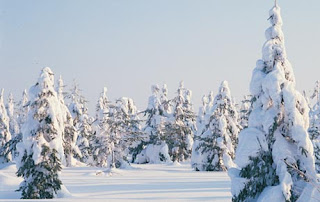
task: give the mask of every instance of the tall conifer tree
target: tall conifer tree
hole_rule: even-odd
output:
[[[257,61],[257,65],[253,72],[250,87],[251,94],[253,95],[253,107],[249,119],[248,128],[242,130],[239,136],[239,144],[236,153],[236,162],[239,168],[229,170],[229,174],[232,179],[232,185],[233,201],[250,201],[254,200],[269,201],[276,199],[279,201],[295,201],[300,198],[303,201],[309,201],[308,197],[312,191],[311,183],[316,183],[316,178],[313,153],[313,147],[308,135],[307,131],[309,123],[307,103],[303,96],[295,90],[295,80],[291,65],[287,58],[284,42],[284,38],[282,30],[282,19],[280,13],[280,7],[277,4],[270,10],[269,19],[271,27],[267,29],[265,35],[267,40],[263,46],[262,55],[262,59]]]

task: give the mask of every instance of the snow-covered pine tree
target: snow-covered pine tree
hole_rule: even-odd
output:
[[[311,185],[316,182],[313,152],[313,147],[307,132],[309,123],[308,112],[308,108],[305,100],[301,94],[295,90],[295,80],[291,65],[287,59],[284,43],[284,37],[281,29],[282,25],[282,20],[280,14],[280,8],[277,4],[269,11],[271,27],[267,29],[265,33],[267,40],[262,49],[262,60],[258,60],[251,79],[250,90],[253,97],[253,108],[249,118],[249,126],[239,134],[239,142],[236,154],[236,162],[238,168],[229,169],[229,174],[232,180],[232,187],[233,201],[295,201],[300,199],[300,201],[310,201],[312,192],[316,192]]]
[[[17,175],[24,178],[18,190],[22,192],[21,198],[26,199],[44,199],[56,197],[58,193],[61,189],[62,183],[59,177],[59,173],[61,170],[61,159],[63,159],[64,153],[62,136],[64,131],[63,122],[63,114],[61,111],[60,102],[54,87],[54,76],[50,68],[47,67],[42,69],[38,82],[30,88],[30,102],[28,116],[26,121],[22,128],[23,139],[21,143],[18,143],[17,147],[20,155],[17,164]]]
[[[151,90],[152,94],[149,98],[148,102],[148,106],[144,113],[147,118],[144,129],[143,130],[147,137],[147,138],[139,143],[136,147],[134,152],[132,156],[134,162],[139,163],[153,163],[170,162],[170,157],[168,151],[168,146],[165,141],[165,135],[163,131],[165,126],[164,125],[164,118],[161,114],[160,106],[161,104],[159,96],[159,90],[160,90],[158,85],[152,85]]]
[[[127,167],[128,163],[128,156],[130,149],[137,141],[140,141],[144,139],[143,133],[141,130],[140,121],[137,115],[137,110],[132,99],[130,98],[123,97],[118,99],[114,105],[109,105],[109,110],[108,117],[107,121],[109,126],[108,131],[108,144],[110,147],[111,152],[109,158],[108,164],[110,168],[123,168]]]
[[[206,125],[206,129],[200,136],[198,145],[196,149],[198,151],[201,153],[201,163],[192,166],[196,169],[194,170],[217,171],[224,171],[234,166],[233,160],[234,158],[234,150],[237,143],[237,138],[241,127],[238,123],[238,116],[236,108],[231,96],[227,81],[223,81],[220,86],[219,91],[214,100],[213,106],[211,110],[208,125]]]
[[[10,162],[12,159],[10,150],[8,145],[10,140],[11,140],[11,136],[9,123],[9,119],[4,103],[4,89],[2,89],[0,93],[0,164]]]
[[[74,158],[75,155],[81,155],[77,146],[76,143],[77,138],[78,134],[76,129],[73,125],[73,120],[71,114],[64,101],[64,84],[61,76],[60,76],[57,82],[57,93],[58,99],[60,103],[61,112],[63,116],[63,125],[64,129],[63,134],[63,145],[64,149],[65,161],[61,163],[68,167],[74,166],[76,165],[76,161]]]
[[[314,91],[311,97],[311,99],[316,99],[316,101],[314,105],[311,109],[309,115],[310,119],[310,123],[308,131],[309,132],[309,136],[313,144],[314,150],[315,163],[315,167],[317,172],[320,173],[320,82],[318,81],[317,80],[316,85]]]
[[[166,121],[165,127],[165,131],[166,141],[169,147],[169,153],[171,157],[172,161],[176,161],[181,162],[185,160],[190,159],[191,155],[193,140],[194,133],[196,130],[195,119],[195,115],[193,111],[191,100],[191,91],[184,88],[183,82],[181,82],[177,91],[177,96],[172,100],[173,104],[173,117]]]
[[[252,110],[252,96],[247,94],[241,102],[240,113],[240,124],[242,128],[247,128],[248,126],[248,124],[249,116]]]
[[[96,118],[93,126],[94,134],[90,140],[89,139],[91,146],[92,144],[92,153],[93,161],[91,165],[101,167],[106,167],[108,162],[108,159],[107,159],[111,152],[109,143],[108,138],[108,132],[109,128],[108,123],[108,118],[109,108],[110,102],[108,101],[107,94],[107,89],[108,88],[104,87],[100,97],[99,98],[96,109]]]

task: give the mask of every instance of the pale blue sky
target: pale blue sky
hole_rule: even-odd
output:
[[[57,77],[60,73],[70,89],[73,78],[77,80],[85,95],[90,102],[90,111],[93,111],[99,94],[104,86],[108,87],[110,100],[123,96],[132,97],[140,109],[146,108],[151,84],[158,83],[167,83],[171,97],[176,89],[180,80],[184,80],[185,86],[193,91],[193,99],[197,111],[202,95],[212,90],[216,92],[222,80],[228,80],[232,93],[238,100],[248,92],[250,78],[257,59],[261,58],[261,47],[265,41],[264,32],[269,25],[267,21],[269,9],[273,6],[273,0],[143,0],[84,1],[80,0],[58,0],[54,1],[34,0],[23,1],[9,0],[0,0],[1,45],[0,50],[0,87],[5,88],[6,92],[12,91],[18,100],[24,88],[29,89],[36,81],[42,67],[47,66],[51,67]],[[293,66],[299,90],[313,88],[315,81],[320,78],[319,46],[320,42],[320,0],[279,0],[284,21],[284,31],[288,56]]]

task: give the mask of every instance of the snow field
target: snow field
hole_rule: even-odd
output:
[[[131,169],[124,170],[114,169],[109,173],[103,172],[102,168],[84,167],[79,167],[63,168],[61,176],[62,181],[72,195],[68,198],[62,198],[50,199],[50,201],[131,201],[135,200],[144,201],[172,201],[176,200],[185,201],[231,201],[230,184],[230,180],[226,172],[198,172],[192,171],[189,163],[177,164],[142,164],[144,165],[133,164]],[[20,193],[14,192],[18,187],[22,179],[15,176],[15,165],[10,165],[0,170],[0,201],[17,201],[20,197]],[[45,201],[43,200],[33,200],[36,201]]]

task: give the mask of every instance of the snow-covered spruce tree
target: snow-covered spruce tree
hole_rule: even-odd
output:
[[[212,110],[214,103],[215,95],[214,97],[214,92],[212,91],[210,91],[207,97],[207,102],[205,110],[204,117],[203,125],[202,127],[204,131],[203,131],[204,133],[206,129],[207,131],[207,127],[209,124],[210,119]],[[199,133],[199,135],[201,134],[203,133]]]
[[[200,135],[204,133],[206,128],[205,119],[207,112],[208,97],[205,94],[202,98],[202,105],[200,108],[199,106],[198,115],[196,118],[196,124],[197,130],[194,136],[194,142],[192,148],[191,161],[191,165],[193,169],[197,169],[193,166],[195,166],[201,162],[201,152],[198,150],[197,149],[200,143]]]
[[[28,98],[26,90],[25,89],[22,95],[22,100],[18,103],[17,107],[16,116],[16,123],[12,123],[12,125],[13,125],[17,124],[17,128],[15,128],[15,131],[17,131],[9,141],[9,142],[6,143],[5,147],[8,148],[7,152],[10,151],[13,157],[14,158],[18,157],[19,154],[16,148],[16,145],[20,142],[22,141],[22,137],[21,130],[22,126],[25,122],[27,117],[28,111]],[[11,108],[12,110],[12,104],[10,104],[11,106],[9,107],[9,103],[7,109]]]
[[[311,107],[310,98],[308,96],[306,91],[304,90],[303,89],[302,94],[305,99],[307,103],[307,105],[309,109],[310,112],[311,110],[310,111]]]
[[[310,105],[309,109],[310,108],[309,114],[310,120],[310,128],[311,128],[313,124],[313,120],[315,120],[319,117],[318,116],[320,109],[320,81],[316,81],[316,82],[312,95],[310,97],[311,100],[315,100],[314,102],[315,104],[311,107]],[[306,99],[308,103],[309,105],[311,101]],[[307,97],[304,93],[304,97],[307,98]],[[315,139],[313,138],[311,137],[311,139]]]
[[[208,95],[208,102],[206,106],[206,111],[209,112],[210,112],[213,106],[214,102],[214,92],[212,91],[210,91]],[[206,112],[207,116],[211,116],[209,115],[211,114],[207,113]]]
[[[108,159],[108,164],[110,168],[123,168],[127,167],[128,163],[128,156],[130,149],[137,141],[140,141],[144,139],[143,133],[141,130],[140,121],[137,115],[137,110],[132,99],[124,97],[118,99],[114,105],[109,105],[109,110],[108,117],[107,121],[109,126],[108,131],[108,145],[110,145],[110,155]]]
[[[166,121],[165,127],[165,131],[166,141],[169,147],[169,153],[171,157],[172,161],[176,161],[181,162],[185,160],[190,159],[191,155],[193,140],[194,133],[196,130],[195,119],[195,115],[193,111],[191,100],[191,91],[184,88],[183,82],[181,82],[177,91],[177,96],[172,100],[173,104],[173,116],[170,120]]]
[[[11,139],[5,144],[2,151],[6,151],[4,155],[8,155],[10,152],[13,159],[14,160],[19,155],[17,150],[16,147],[17,144],[22,141],[22,139],[21,128],[25,121],[27,116],[28,110],[28,99],[27,94],[25,89],[22,96],[22,100],[18,103],[16,111],[15,108],[12,95],[10,93],[9,97],[7,106],[6,106],[9,117],[13,117],[8,119],[10,119],[10,120],[9,124],[12,132],[11,134],[13,134]]]
[[[73,119],[73,124],[76,128],[79,124],[80,120],[83,113],[87,113],[87,108],[86,104],[87,102],[84,97],[80,94],[80,90],[78,85],[74,80],[74,83],[70,93],[66,95],[67,99],[69,99],[70,100],[68,106],[68,107]]]
[[[19,132],[19,127],[17,121],[17,114],[15,106],[14,98],[12,93],[10,93],[8,97],[8,101],[6,106],[7,112],[9,119],[9,129],[12,136],[13,137],[15,137]]]
[[[160,115],[168,118],[171,116],[172,111],[170,101],[168,98],[168,89],[166,84],[164,84],[161,90],[160,100],[160,104],[159,108],[160,112]]]
[[[184,113],[185,111],[184,121],[183,121],[185,126],[187,127],[189,132],[190,132],[187,136],[187,140],[186,144],[188,149],[190,152],[189,157],[187,158],[191,158],[192,147],[194,142],[194,140],[193,142],[194,136],[197,130],[196,125],[196,115],[194,111],[192,100],[192,91],[188,89],[187,88],[184,94],[184,99],[185,101],[183,107],[184,105]]]
[[[248,126],[248,124],[249,116],[252,110],[252,96],[247,94],[241,102],[240,113],[240,124],[242,128],[247,128]]]
[[[9,118],[6,111],[4,103],[4,89],[2,89],[0,93],[0,164],[9,162],[12,160],[11,153],[9,147],[9,142],[11,139],[11,134],[9,128]]]
[[[201,153],[197,148],[199,147],[201,135],[206,131],[209,124],[211,114],[211,110],[213,106],[214,100],[214,95],[213,91],[210,91],[208,95],[204,95],[202,99],[202,107],[199,108],[199,110],[197,118],[197,125],[196,123],[197,131],[194,137],[194,142],[192,147],[191,166],[196,170],[197,170],[196,165],[201,164],[202,164]]]
[[[68,107],[73,119],[73,124],[76,129],[78,133],[78,137],[76,143],[76,144],[80,151],[80,155],[76,155],[76,158],[82,162],[85,163],[89,164],[93,164],[92,153],[93,148],[92,147],[89,140],[95,138],[93,137],[94,133],[93,129],[91,125],[93,121],[92,118],[88,114],[87,102],[84,97],[80,94],[80,91],[77,84],[75,82],[74,85],[69,95],[67,96],[70,100]]]
[[[310,123],[308,131],[309,132],[309,136],[313,144],[314,150],[315,163],[315,167],[317,172],[320,173],[320,82],[318,81],[317,80],[316,85],[313,94],[311,97],[311,99],[317,98],[316,99],[316,101],[314,105],[311,109],[309,114],[310,118]]]
[[[315,87],[314,87],[312,95],[309,97],[312,99],[316,99],[316,101],[320,101],[320,96],[319,98],[320,94],[320,82],[318,79],[315,84]]]
[[[86,112],[81,115],[79,124],[78,133],[79,133],[77,141],[77,145],[80,151],[80,155],[75,156],[82,162],[90,165],[94,165],[93,153],[94,147],[93,145],[95,140],[95,134],[92,126],[93,120],[94,122],[93,117],[90,117]]]
[[[134,149],[135,150],[132,156],[133,162],[140,163],[153,163],[170,162],[170,157],[168,151],[168,146],[165,141],[164,126],[165,128],[164,121],[165,121],[163,116],[161,116],[159,93],[159,89],[158,85],[152,85],[151,90],[153,94],[149,97],[148,106],[143,115],[147,117],[146,121],[145,126],[143,130],[146,135],[146,139],[141,141]]]
[[[253,108],[249,118],[249,127],[241,131],[235,161],[238,167],[228,170],[232,181],[232,187],[233,201],[295,201],[299,199],[302,201],[310,201],[312,192],[316,192],[311,185],[316,182],[313,152],[313,147],[308,135],[307,131],[309,123],[308,114],[308,108],[305,100],[301,94],[295,90],[295,80],[291,65],[287,59],[284,43],[284,37],[281,29],[282,21],[280,14],[280,8],[277,4],[269,11],[271,27],[266,30],[266,36],[267,40],[263,47],[263,53],[262,60],[258,60],[251,79],[250,90],[253,97]]]
[[[57,92],[58,100],[60,101],[60,105],[61,111],[63,118],[63,129],[64,127],[63,134],[63,145],[64,149],[65,161],[61,163],[68,167],[74,166],[76,165],[76,161],[74,158],[75,155],[81,155],[77,146],[76,143],[77,138],[78,134],[75,127],[73,125],[73,120],[71,114],[64,101],[64,90],[63,92],[64,86],[63,81],[61,75],[57,82]]]
[[[61,171],[61,157],[63,160],[63,142],[62,138],[64,129],[63,124],[63,114],[61,111],[60,102],[56,92],[54,89],[54,77],[50,68],[47,67],[42,70],[37,83],[31,87],[29,94],[30,98],[29,113],[26,121],[22,128],[23,140],[17,146],[20,156],[17,166],[18,170],[17,175],[24,178],[18,190],[22,192],[21,198],[26,199],[46,199],[56,197],[58,193],[61,189],[62,183],[59,177],[59,171]]]
[[[6,106],[7,113],[9,118],[9,128],[12,138],[6,143],[5,147],[7,151],[11,153],[13,160],[18,156],[18,154],[16,150],[16,144],[21,141],[21,137],[22,137],[20,133],[20,128],[17,121],[18,119],[17,111],[12,93],[10,93],[8,97],[8,102]]]
[[[197,131],[200,131],[200,134],[204,132],[203,130],[205,125],[205,118],[207,113],[206,108],[207,110],[208,98],[205,94],[202,98],[202,106],[199,107],[198,114],[196,121]]]
[[[21,128],[22,126],[25,122],[27,118],[28,110],[28,101],[29,103],[28,97],[27,90],[25,89],[22,94],[22,98],[19,102],[18,105],[17,117],[18,116],[17,120],[19,128],[20,133],[21,132]]]
[[[237,143],[237,139],[239,131],[241,127],[238,123],[238,116],[236,108],[231,96],[227,81],[223,81],[220,86],[219,91],[214,100],[213,106],[211,110],[208,125],[206,125],[206,128],[199,138],[199,142],[196,150],[201,153],[201,162],[193,166],[195,170],[206,171],[224,171],[234,166],[233,160],[234,158],[234,150]]]
[[[91,146],[92,144],[92,153],[93,161],[91,165],[101,167],[106,167],[108,162],[108,159],[107,159],[111,152],[109,143],[108,138],[108,129],[109,131],[108,118],[109,108],[110,102],[108,101],[107,94],[107,89],[105,86],[102,92],[97,104],[96,111],[96,118],[93,125],[94,134],[90,140],[89,139]]]

